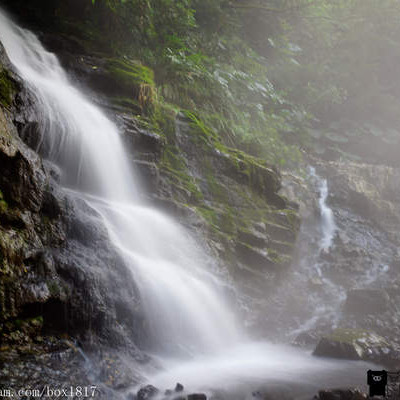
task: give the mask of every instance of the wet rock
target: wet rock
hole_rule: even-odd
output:
[[[347,313],[360,315],[359,314],[365,315],[368,314],[378,314],[383,313],[389,310],[390,304],[390,300],[389,296],[387,292],[383,290],[373,289],[355,289],[348,292],[346,302],[344,308]]]
[[[315,399],[317,400],[363,400],[368,399],[367,395],[357,390],[348,390],[336,389],[334,390],[324,390],[319,392],[318,398]]]
[[[207,396],[204,394],[189,394],[187,398],[187,400],[207,400]]]
[[[398,201],[399,191],[400,172],[398,168],[394,168],[383,165],[372,165],[349,162],[342,162],[340,163],[330,163],[331,168],[327,169],[330,181],[337,194],[333,200],[337,204],[349,208],[369,221],[371,221],[379,227],[394,234],[398,238],[396,230],[400,217],[400,205]]]
[[[159,169],[157,167],[155,163],[146,161],[135,160],[134,165],[135,163],[135,169],[138,173],[140,178],[140,182],[143,189],[150,193],[155,193],[159,185],[160,177]]]
[[[184,390],[184,386],[182,384],[178,383],[177,382],[175,389],[174,388],[175,392],[182,392]]]
[[[158,395],[159,391],[157,388],[152,385],[147,385],[139,390],[136,397],[137,400],[149,400],[153,399]]]
[[[352,343],[344,342],[339,340],[326,338],[322,338],[315,349],[313,354],[317,356],[336,358],[355,360],[361,359],[362,351],[358,346]]]
[[[18,150],[11,156],[0,150],[0,163],[2,166],[2,173],[0,176],[0,187],[5,196],[6,201],[10,203],[15,204],[22,208],[37,212],[41,207],[46,181],[46,177],[40,160],[37,155],[27,148],[21,143]]]
[[[278,267],[269,256],[267,251],[255,248],[245,243],[237,242],[235,249],[238,256],[240,260],[241,260],[248,265],[255,268],[265,268],[274,270]]]
[[[130,149],[132,154],[139,156],[140,159],[154,162],[159,160],[163,152],[165,145],[165,139],[161,136],[155,133],[140,127],[137,120],[131,116],[124,114],[121,116],[124,135],[124,138]]]
[[[263,234],[256,230],[239,230],[238,233],[238,239],[242,242],[246,243],[252,246],[259,248],[265,248],[267,245],[268,241],[268,237],[264,234]]]
[[[255,222],[253,225],[254,229],[260,233],[263,234],[267,233],[266,232],[266,228],[264,223],[260,222]]]
[[[382,363],[391,361],[396,355],[395,351],[386,339],[374,333],[355,329],[336,329],[332,334],[321,339],[315,349],[313,354],[317,356],[356,360],[360,359]]]
[[[266,226],[267,233],[276,240],[293,243],[295,239],[296,235],[296,231],[288,228],[284,226],[272,223],[267,223]]]

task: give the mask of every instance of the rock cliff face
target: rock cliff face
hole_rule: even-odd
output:
[[[318,243],[321,233],[317,228],[321,223],[318,188],[310,184],[309,180],[286,174],[284,184],[287,195],[296,199],[300,203],[303,220],[293,271],[298,277],[289,277],[283,286],[290,295],[286,296],[280,290],[278,296],[282,304],[272,307],[279,310],[277,320],[272,319],[275,329],[286,319],[283,329],[301,333],[295,340],[296,344],[316,346],[315,355],[352,359],[365,359],[398,367],[399,348],[398,313],[399,289],[399,251],[398,220],[400,215],[398,194],[400,173],[399,169],[388,166],[349,162],[328,162],[312,159],[318,174],[327,179],[329,190],[328,204],[335,218],[336,230],[332,245],[327,251],[318,250]],[[307,293],[305,302],[297,311],[294,302],[299,293]],[[299,315],[301,323],[294,322]]]
[[[332,190],[331,204],[335,212],[338,228],[338,232],[333,250],[325,255],[325,262],[330,265],[331,273],[335,280],[346,289],[346,299],[343,305],[343,315],[340,323],[340,327],[362,330],[378,334],[384,338],[381,348],[392,348],[391,352],[386,351],[386,356],[378,355],[377,359],[385,362],[398,364],[399,344],[399,320],[398,303],[400,294],[399,273],[399,249],[400,239],[398,230],[399,212],[399,188],[400,170],[392,167],[351,163],[329,163],[323,167],[330,182]]]

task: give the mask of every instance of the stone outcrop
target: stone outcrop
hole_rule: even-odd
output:
[[[332,390],[324,390],[319,392],[318,396],[315,396],[313,400],[362,400],[369,399],[369,396],[355,389],[344,390],[342,389],[336,389]]]
[[[354,329],[337,329],[329,335],[321,339],[315,349],[313,354],[317,356],[336,358],[355,360],[363,360],[386,364],[395,363],[398,353],[384,338],[371,332]]]
[[[326,172],[327,176],[335,190],[332,202],[336,202],[343,207],[349,208],[359,215],[370,221],[384,231],[390,234],[390,239],[399,240],[398,229],[397,229],[400,218],[400,169],[383,165],[375,165],[346,162],[328,163],[323,168]]]

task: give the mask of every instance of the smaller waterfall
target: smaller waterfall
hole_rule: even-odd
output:
[[[285,334],[289,340],[294,340],[300,333],[311,332],[335,327],[339,319],[341,306],[346,297],[346,291],[332,280],[333,271],[325,256],[332,248],[334,238],[338,230],[332,210],[327,203],[329,193],[327,180],[317,174],[314,167],[309,166],[307,170],[307,184],[314,198],[307,200],[307,211],[304,216],[297,246],[296,259],[290,274],[282,286],[277,291],[275,303],[279,311],[273,309],[269,310],[269,314],[275,317],[270,317],[280,329],[273,334]],[[303,299],[300,306],[296,300]]]
[[[320,251],[328,251],[332,244],[337,228],[335,222],[333,213],[331,209],[327,204],[327,201],[329,193],[328,187],[327,180],[322,178],[317,175],[314,167],[309,167],[309,173],[312,178],[316,183],[319,193],[319,200],[318,200],[320,211],[321,219],[320,224],[321,234],[321,238],[319,243]]]
[[[319,204],[321,213],[321,227],[323,236],[321,237],[320,247],[322,251],[327,251],[331,247],[334,236],[336,231],[336,227],[332,210],[327,206],[326,201],[329,193],[326,179],[321,180]]]

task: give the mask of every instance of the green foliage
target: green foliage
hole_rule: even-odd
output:
[[[134,85],[145,84],[154,85],[154,74],[151,69],[139,64],[130,62],[126,60],[116,59],[110,59],[106,64],[106,68],[118,78],[122,85],[129,85],[136,84]]]
[[[227,146],[240,148],[250,153],[282,166],[296,165],[301,159],[300,147],[319,154],[328,151],[347,157],[347,152],[353,143],[365,142],[371,139],[389,143],[398,143],[400,92],[396,66],[400,60],[400,4],[396,0],[231,0],[97,0],[91,2],[90,18],[86,18],[88,37],[95,38],[106,47],[111,45],[116,55],[139,60],[154,71],[154,85],[158,93],[158,110],[153,113],[157,124],[162,120],[161,109],[188,109]],[[114,72],[120,72],[117,66]]]
[[[319,153],[334,152],[340,156],[356,158],[369,147],[382,150],[388,142],[399,143],[399,134],[397,130],[400,120],[398,110],[400,106],[400,88],[394,67],[400,58],[400,4],[394,0],[385,0],[381,2],[370,0],[333,1],[323,0],[309,1],[309,6],[296,13],[296,24],[286,24],[283,44],[275,45],[275,49],[280,50],[280,60],[273,66],[272,79],[278,87],[284,90],[288,101],[302,106],[306,112],[313,116],[312,123],[313,130],[306,129],[311,135],[311,141],[300,140],[300,143]],[[349,149],[353,154],[346,154]]]
[[[134,59],[138,59],[154,71],[154,78],[160,98],[158,103],[177,108],[191,110],[228,146],[240,148],[278,164],[296,163],[300,158],[300,152],[285,140],[300,130],[296,121],[301,113],[285,101],[283,94],[276,89],[268,77],[267,61],[261,56],[239,35],[241,20],[226,1],[125,0],[96,0],[93,7],[92,26],[103,26],[97,34],[99,42],[112,39],[114,51]],[[123,82],[135,79],[136,70],[131,77],[125,65],[112,67],[112,71]],[[129,105],[127,101],[122,99],[123,104]],[[159,112],[155,119],[160,118]]]

